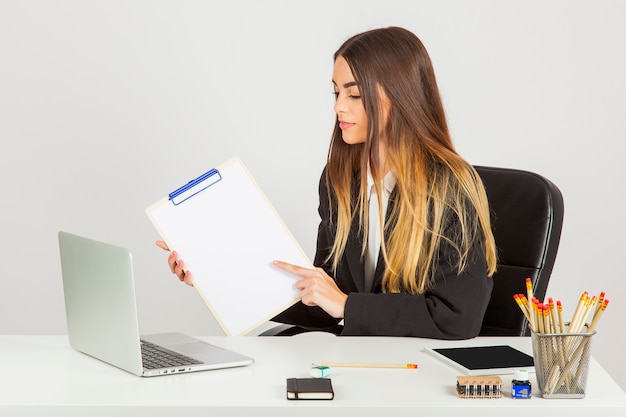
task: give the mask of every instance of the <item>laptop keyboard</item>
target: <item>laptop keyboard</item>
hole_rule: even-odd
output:
[[[141,344],[142,360],[144,368],[149,369],[154,369],[180,366],[198,364],[202,363],[202,362],[181,354],[172,351],[141,339]]]

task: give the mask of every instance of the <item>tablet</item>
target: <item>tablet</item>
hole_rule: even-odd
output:
[[[476,346],[444,348],[423,348],[427,352],[446,363],[456,368],[467,375],[489,375],[512,374],[521,369],[525,369],[530,372],[534,372],[534,364],[533,357],[508,345],[493,345],[489,346]]]

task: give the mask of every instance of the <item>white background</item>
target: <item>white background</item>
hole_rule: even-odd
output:
[[[65,230],[130,248],[133,252],[142,332],[177,330],[200,335],[220,334],[219,328],[194,290],[179,283],[166,268],[166,253],[154,246],[157,235],[143,211],[179,185],[233,156],[241,157],[309,256],[313,258],[317,223],[317,182],[324,163],[333,123],[331,77],[333,52],[348,36],[372,28],[399,24],[417,33],[431,53],[457,149],[471,163],[525,169],[540,173],[555,182],[564,194],[566,213],[561,245],[547,295],[562,300],[568,317],[582,292],[605,292],[611,301],[594,338],[593,354],[622,387],[626,387],[624,319],[626,312],[624,272],[626,121],[626,4],[621,0],[328,1],[77,1],[32,1],[0,0],[0,155],[1,229],[0,334],[62,334],[66,332],[57,240],[57,230]]]

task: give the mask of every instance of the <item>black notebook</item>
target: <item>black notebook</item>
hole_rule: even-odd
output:
[[[287,399],[292,400],[332,400],[334,396],[331,380],[327,378],[287,378],[286,383]]]
[[[521,369],[525,369],[530,372],[534,372],[534,364],[533,357],[510,346],[506,345],[496,345],[492,346],[477,346],[445,348],[425,348],[424,350],[445,362],[453,366],[467,375],[489,375],[512,374]]]

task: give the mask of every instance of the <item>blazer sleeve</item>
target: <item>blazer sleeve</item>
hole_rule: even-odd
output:
[[[452,259],[452,249],[442,245],[433,285],[431,289],[422,295],[413,295],[406,293],[350,293],[345,307],[343,335],[409,336],[442,339],[467,339],[479,335],[483,317],[490,299],[493,286],[492,279],[487,275],[485,256],[481,244],[472,249],[465,271],[459,275]]]

